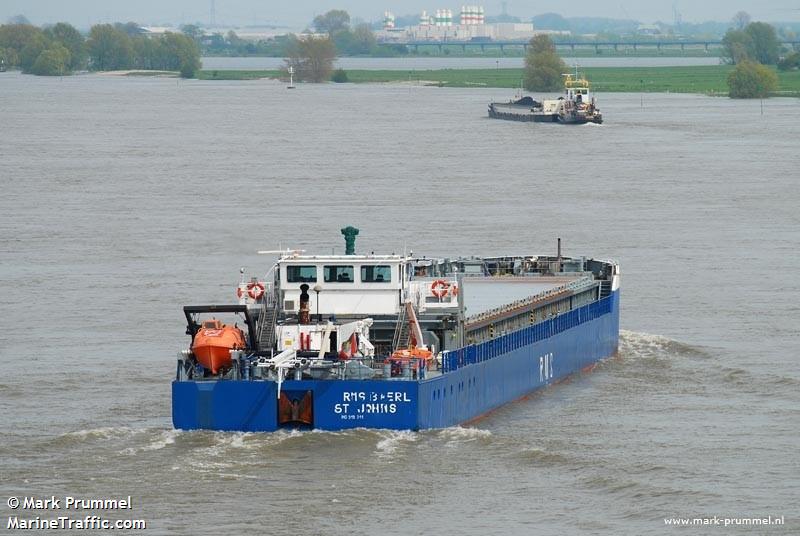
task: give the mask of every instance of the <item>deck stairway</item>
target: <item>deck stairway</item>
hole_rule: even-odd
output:
[[[603,299],[611,294],[612,282],[608,280],[600,281],[600,299]]]
[[[258,327],[258,350],[263,351],[267,351],[273,349],[275,345],[275,329],[278,313],[277,300],[270,294],[265,294],[260,315]]]
[[[405,307],[400,307],[392,343],[391,351],[395,351],[399,349],[408,347],[409,339],[409,324],[406,317],[406,311]]]

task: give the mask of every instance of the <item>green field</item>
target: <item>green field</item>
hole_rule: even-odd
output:
[[[599,67],[582,69],[597,92],[673,92],[715,94],[728,94],[726,79],[732,67],[724,65],[714,66],[663,67]],[[397,82],[448,87],[481,87],[516,88],[520,86],[523,69],[444,69],[420,71],[371,70],[347,70],[350,83],[388,83]],[[199,71],[198,78],[204,80],[250,80],[264,78],[281,78],[282,72],[274,70],[252,71],[206,71]],[[800,96],[800,71],[778,72],[779,86],[777,94],[784,95]]]
[[[196,78],[202,80],[253,80],[265,78],[281,78],[282,72],[278,70],[202,70],[197,72]]]

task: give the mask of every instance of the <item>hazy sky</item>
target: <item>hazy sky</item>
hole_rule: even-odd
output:
[[[673,20],[673,5],[678,9],[684,21],[697,22],[708,20],[728,21],[740,9],[751,14],[754,20],[775,21],[800,21],[800,2],[796,0],[572,0],[561,2],[507,0],[507,9],[510,14],[525,18],[545,12],[558,12],[565,16],[592,16],[616,18],[632,18],[648,23],[658,20],[669,22]],[[9,16],[23,14],[36,24],[66,21],[83,28],[95,23],[133,20],[143,24],[208,22],[211,0],[0,0],[0,22],[5,22]],[[276,1],[254,0],[215,0],[217,22],[221,24],[240,25],[258,23],[279,23],[295,28],[303,27],[316,15],[335,8],[347,9],[351,15],[368,20],[378,20],[386,9],[398,15],[417,13],[424,9],[450,8],[456,13],[464,3],[484,6],[488,15],[501,13],[502,0],[404,0],[340,0],[334,1],[290,0]]]

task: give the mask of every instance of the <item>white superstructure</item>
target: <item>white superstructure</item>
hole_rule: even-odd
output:
[[[407,299],[411,300],[418,311],[458,308],[457,282],[455,277],[442,279],[426,275],[418,266],[411,266],[412,259],[397,255],[336,255],[318,256],[290,255],[279,259],[276,268],[278,276],[277,286],[280,290],[278,307],[283,313],[290,314],[298,310],[303,285],[308,285],[306,291],[309,297],[308,313],[316,320],[334,317],[397,315]],[[415,265],[420,264],[420,259],[413,259]],[[435,285],[438,280],[444,283]]]

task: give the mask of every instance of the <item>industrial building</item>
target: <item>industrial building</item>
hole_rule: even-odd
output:
[[[400,43],[414,41],[430,41],[434,42],[453,41],[489,41],[493,40],[512,41],[526,41],[532,38],[535,32],[532,23],[503,23],[485,24],[485,10],[483,6],[463,5],[456,21],[451,9],[444,8],[434,10],[429,14],[427,10],[422,11],[417,25],[404,28],[397,28],[394,14],[388,11],[384,13],[382,30],[377,32],[378,41]]]

